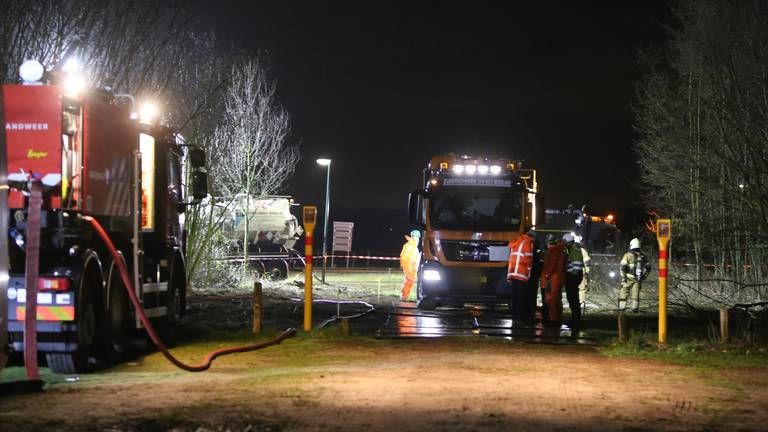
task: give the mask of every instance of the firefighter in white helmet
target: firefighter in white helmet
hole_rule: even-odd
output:
[[[640,250],[640,239],[634,238],[630,241],[629,250],[622,258],[620,264],[621,284],[619,292],[619,311],[627,310],[627,302],[629,296],[630,304],[630,309],[634,312],[639,312],[639,300],[642,281],[646,278],[651,269],[650,259]]]

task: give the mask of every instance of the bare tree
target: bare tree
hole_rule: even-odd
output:
[[[757,0],[731,2],[722,0],[679,1],[675,11],[679,22],[670,33],[671,43],[662,61],[647,61],[652,70],[641,87],[636,114],[640,134],[639,153],[644,182],[649,186],[649,205],[676,219],[675,247],[678,257],[693,261],[693,270],[679,276],[678,285],[698,293],[693,298],[710,305],[725,305],[748,301],[760,302],[768,296],[765,261],[768,253],[768,79],[768,4]]]
[[[226,196],[245,195],[245,237],[243,241],[245,262],[248,258],[249,204],[252,198],[274,194],[280,190],[292,174],[299,159],[298,149],[287,142],[290,129],[289,115],[276,101],[276,83],[270,79],[262,60],[247,59],[236,63],[231,69],[231,79],[224,98],[223,118],[215,130],[210,156],[212,173],[217,182],[218,191]]]

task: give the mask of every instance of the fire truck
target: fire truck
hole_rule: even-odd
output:
[[[433,157],[424,171],[423,188],[409,194],[409,220],[424,231],[422,247],[422,259],[418,274],[417,295],[417,307],[428,310],[443,305],[457,306],[466,303],[507,303],[508,299],[498,294],[506,282],[506,269],[509,256],[508,243],[526,232],[528,228],[535,226],[542,209],[537,208],[537,182],[535,169],[523,167],[522,161],[507,159],[494,159],[464,155],[447,154]]]
[[[139,119],[124,96],[105,90],[83,90],[65,83],[45,83],[33,80],[22,85],[3,85],[0,104],[5,135],[0,140],[0,179],[4,179],[0,199],[4,237],[2,255],[7,258],[7,276],[3,306],[7,305],[7,346],[11,352],[23,350],[26,331],[27,276],[31,268],[37,268],[37,296],[36,333],[38,352],[44,355],[50,368],[57,373],[77,373],[119,361],[129,341],[143,332],[109,249],[87,221],[90,217],[100,223],[130,272],[130,279],[144,310],[165,337],[172,336],[174,326],[184,313],[186,291],[184,231],[180,220],[186,206],[195,204],[208,193],[204,153],[195,147],[184,144],[180,136],[167,127]]]

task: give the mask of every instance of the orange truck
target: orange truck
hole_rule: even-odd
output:
[[[124,97],[102,89],[80,89],[42,79],[42,75],[34,82],[1,86],[0,109],[5,131],[0,142],[0,223],[3,237],[0,267],[0,307],[0,339],[2,352],[22,351],[29,328],[36,328],[37,349],[56,373],[78,373],[119,360],[130,338],[142,335],[142,327],[129,301],[116,266],[102,239],[85,220],[92,217],[101,224],[131,273],[130,278],[146,312],[168,335],[185,308],[186,282],[182,212],[208,193],[204,152],[184,143],[170,128],[140,120]],[[33,298],[37,303],[35,317],[27,316],[27,304]],[[27,286],[30,268],[35,269],[36,287]],[[40,203],[32,207],[36,195]],[[34,327],[28,327],[30,320],[36,321]]]
[[[422,243],[422,260],[419,268],[417,290],[417,307],[428,310],[441,306],[458,306],[467,303],[506,303],[509,299],[499,295],[506,281],[506,269],[509,256],[508,243],[523,234],[541,219],[543,207],[537,203],[537,187],[536,170],[524,167],[522,162],[517,160],[450,154],[433,157],[424,170],[423,186],[409,195],[409,221],[424,231]]]

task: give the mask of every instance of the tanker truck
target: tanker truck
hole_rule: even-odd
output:
[[[294,250],[294,246],[304,232],[296,216],[291,213],[291,208],[297,206],[290,196],[248,197],[242,193],[230,198],[219,198],[214,200],[214,213],[221,222],[221,231],[229,253],[233,259],[235,255],[243,256],[243,245],[247,243],[247,248],[249,264],[272,279],[283,279],[301,261],[300,254]]]

